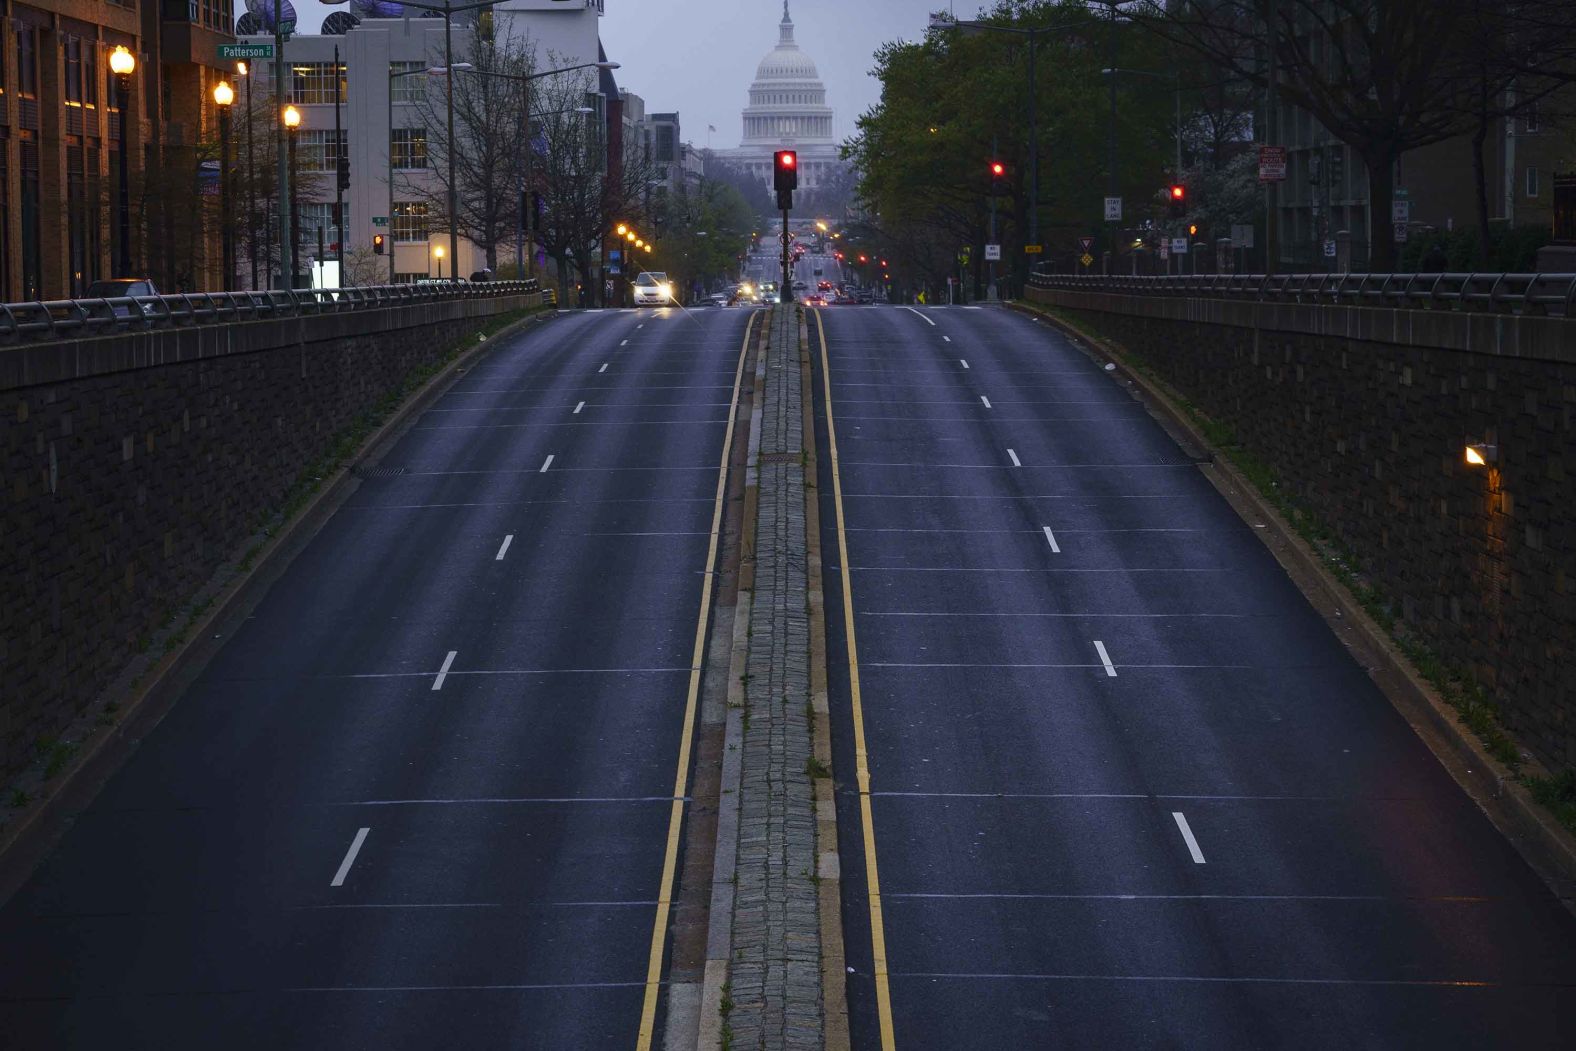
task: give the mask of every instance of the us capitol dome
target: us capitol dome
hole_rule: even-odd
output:
[[[833,169],[842,165],[833,130],[833,111],[826,103],[826,91],[813,59],[797,45],[788,2],[784,1],[778,44],[761,59],[749,91],[748,104],[742,112],[742,138],[738,149],[717,151],[722,158],[756,176],[770,187],[774,152],[779,149],[797,150],[800,188],[817,187]]]

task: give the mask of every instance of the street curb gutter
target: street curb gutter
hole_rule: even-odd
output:
[[[221,647],[214,644],[215,628],[240,622],[334,513],[361,484],[351,471],[386,448],[418,413],[442,395],[463,370],[523,329],[557,317],[556,309],[548,308],[523,317],[460,353],[396,408],[322,484],[306,503],[257,549],[250,568],[229,579],[213,594],[208,612],[190,624],[185,639],[147,671],[144,683],[123,699],[120,719],[83,742],[81,749],[52,781],[50,790],[0,836],[0,902],[6,902],[35,869],[75,811],[85,808],[145,734],[152,730]],[[251,535],[237,545],[235,554],[220,567],[218,574],[239,563],[254,539]],[[123,688],[118,680],[106,692]]]
[[[773,311],[765,311],[757,340],[752,405],[744,485],[737,595],[733,617],[733,634],[727,682],[727,708],[718,799],[717,825],[711,898],[708,913],[707,945],[696,1046],[699,1051],[719,1051],[724,1045],[724,988],[728,981],[732,947],[742,777],[744,692],[748,664],[749,628],[753,603],[755,567],[755,539],[759,499],[759,460],[767,360],[766,347]]]
[[[1119,345],[1093,336],[1069,322],[1016,302],[1011,308],[1056,327],[1093,358],[1117,362],[1121,370],[1110,375],[1134,387],[1168,433],[1210,453],[1213,462],[1200,465],[1203,474],[1250,526],[1261,520],[1268,528],[1254,530],[1335,634],[1444,767],[1569,910],[1576,911],[1576,837],[1557,822],[1455,716],[1453,709],[1416,671],[1386,633],[1324,567],[1319,556],[1233,464],[1219,454],[1179,404],[1179,394],[1131,366]]]
[[[814,393],[807,319],[801,314],[799,336],[805,465],[805,513],[807,545],[808,600],[810,624],[810,690],[813,715],[813,755],[827,775],[813,779],[816,831],[824,1037],[825,1051],[847,1051],[851,1046],[847,1006],[846,957],[843,926],[841,920],[841,877],[827,677],[826,635],[818,481],[818,454],[813,409]]]

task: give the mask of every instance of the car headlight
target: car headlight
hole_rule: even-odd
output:
[[[668,298],[672,298],[672,287],[671,283],[665,283],[660,286],[660,291],[663,297]]]

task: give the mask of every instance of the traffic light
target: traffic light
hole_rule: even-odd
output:
[[[1171,219],[1180,219],[1185,217],[1187,211],[1186,198],[1186,186],[1181,184],[1174,184],[1169,187],[1168,200],[1168,214]]]
[[[1190,237],[1196,237],[1198,230],[1198,226],[1195,224],[1189,224],[1188,230]]]
[[[1002,196],[1006,171],[1005,165],[999,161],[991,161],[989,168],[991,183],[991,195],[996,196]]]
[[[774,186],[777,196],[777,207],[781,210],[786,211],[792,208],[792,191],[797,188],[798,180],[797,157],[796,150],[778,150],[774,156]]]
[[[384,254],[385,248],[385,239],[383,234],[375,234],[373,238],[373,250],[375,254],[380,255]]]
[[[342,154],[338,159],[337,170],[338,188],[341,190],[347,190],[351,187],[349,157]]]

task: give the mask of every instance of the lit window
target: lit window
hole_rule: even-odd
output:
[[[425,242],[429,237],[428,215],[428,206],[426,202],[394,202],[391,224],[392,239],[397,243]]]

